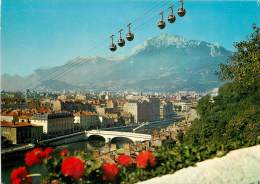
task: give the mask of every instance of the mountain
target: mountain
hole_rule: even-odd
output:
[[[15,90],[28,87],[32,88],[53,90],[74,89],[100,89],[115,90],[122,89],[145,90],[163,91],[192,90],[203,91],[218,87],[221,83],[215,74],[218,69],[218,65],[225,62],[232,53],[219,45],[202,41],[188,40],[180,36],[176,36],[164,34],[148,39],[141,45],[137,46],[129,56],[123,58],[113,59],[108,59],[100,57],[78,57],[70,61],[63,65],[47,69],[38,69],[32,75],[25,77],[2,75],[2,89]]]

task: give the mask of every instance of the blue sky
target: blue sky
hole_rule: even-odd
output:
[[[162,31],[156,28],[156,23],[159,18],[158,12],[162,10],[166,10],[173,1],[178,6],[177,1],[141,0],[19,0],[15,1],[11,0],[2,0],[1,32],[2,34],[2,66],[1,73],[18,74],[24,76],[32,73],[35,69],[55,66],[63,64],[72,59],[79,56],[101,56],[108,57],[126,55],[131,52],[132,48],[144,42],[147,38],[164,33],[175,34],[183,36],[188,39],[202,40],[217,43],[229,49],[233,49],[233,42],[244,39],[250,34],[252,22],[260,25],[260,5],[257,5],[257,1],[243,1],[233,2],[219,1],[215,2],[211,1],[188,1],[184,3],[187,10],[187,15],[182,18],[177,17],[176,23],[171,25],[167,25],[166,29]],[[110,42],[109,37],[112,33],[116,33],[121,28],[125,28],[127,23],[133,21],[133,31],[136,30],[135,34],[136,38],[133,42],[129,43],[124,49],[119,49],[116,53],[112,53],[107,49]]]

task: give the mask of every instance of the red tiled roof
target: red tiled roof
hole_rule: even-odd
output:
[[[39,110],[38,108],[38,113],[48,113],[52,110],[45,108],[40,108]]]
[[[14,111],[10,111],[12,112],[7,113],[7,116],[17,116],[18,114],[18,113]]]
[[[18,119],[30,119],[32,117],[28,115],[22,115],[18,117],[20,118]]]
[[[74,116],[78,116],[82,115],[85,116],[96,115],[96,113],[88,111],[80,111],[82,112],[78,112],[74,113]]]
[[[6,127],[20,127],[33,126],[29,123],[23,122],[17,122],[15,123],[11,122],[1,121],[1,126]]]

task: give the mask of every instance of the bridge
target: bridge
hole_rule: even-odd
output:
[[[110,142],[115,139],[118,138],[125,138],[130,140],[134,143],[137,142],[150,141],[152,138],[152,136],[147,134],[134,133],[128,132],[109,131],[99,130],[91,130],[89,131],[85,131],[85,134],[87,138],[90,138],[92,136],[100,136],[104,138],[105,140],[105,142]]]

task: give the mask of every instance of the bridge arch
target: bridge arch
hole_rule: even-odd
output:
[[[95,147],[97,147],[104,146],[107,140],[102,135],[98,135],[92,134],[94,135],[90,135],[87,139],[89,143],[90,144]]]
[[[109,142],[113,139],[115,139],[114,142],[117,139],[122,139],[126,141],[126,140],[130,140],[135,143],[136,142],[141,142],[149,140],[151,140],[152,136],[148,134],[143,134],[127,132],[108,131],[101,130],[91,130],[89,131],[85,131],[85,134],[88,138],[92,136],[96,135],[105,139],[105,142]]]
[[[122,142],[123,143],[127,143],[134,144],[134,140],[130,139],[132,138],[124,137],[114,137],[110,140],[112,144],[115,143]]]

